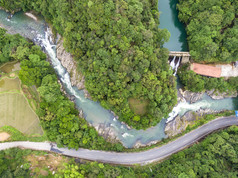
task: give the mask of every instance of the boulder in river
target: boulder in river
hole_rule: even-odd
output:
[[[96,126],[94,126],[98,133],[98,134],[102,136],[107,140],[111,142],[117,142],[118,140],[117,136],[113,128],[110,127],[112,126],[105,126],[105,124],[99,124]]]
[[[191,104],[196,102],[201,99],[202,99],[202,97],[204,93],[205,92],[196,92],[198,93],[194,92],[192,92],[185,90],[187,91],[183,91],[180,87],[179,92],[178,96],[179,96],[183,95],[182,96],[185,100]]]

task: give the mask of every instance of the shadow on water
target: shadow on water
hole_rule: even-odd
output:
[[[181,51],[188,51],[188,46],[186,38],[187,38],[187,37],[185,29],[185,24],[183,24],[183,23],[179,21],[178,14],[177,3],[178,5],[178,0],[170,0],[169,4],[171,9],[173,13],[172,14],[173,23],[176,28],[180,31],[180,35],[178,37],[179,41],[181,44]]]
[[[232,100],[232,104],[234,108],[234,110],[238,110],[238,97],[237,97]]]

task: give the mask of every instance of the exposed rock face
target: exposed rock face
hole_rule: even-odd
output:
[[[153,145],[159,142],[160,141],[151,141],[150,143],[146,144],[142,144],[141,141],[137,141],[135,145],[134,144],[133,148],[137,148],[149,146]]]
[[[114,131],[110,126],[108,127],[103,124],[99,124],[98,126],[95,126],[96,131],[97,129],[98,134],[102,136],[107,140],[111,142],[117,142],[118,140],[116,133]]]
[[[61,63],[66,69],[70,75],[72,86],[76,86],[79,90],[82,89],[84,89],[85,97],[90,98],[90,96],[88,92],[86,91],[84,81],[85,83],[84,77],[77,69],[77,63],[73,58],[71,54],[67,52],[66,51],[63,46],[63,39],[61,38],[57,43],[57,57],[61,62]]]
[[[225,92],[221,93],[217,91],[213,90],[209,90],[211,91],[206,91],[207,94],[213,99],[220,99],[232,97],[237,97],[237,91],[231,92]]]
[[[166,135],[168,135],[168,137],[172,137],[184,131],[186,128],[188,124],[188,123],[184,117],[181,118],[180,116],[177,116],[175,119],[170,122],[166,124],[165,131]]]
[[[194,103],[201,99],[204,93],[205,92],[201,92],[197,93],[188,91],[184,91],[181,89],[179,89],[179,93],[181,94],[177,95],[181,97],[182,96],[186,101],[190,103]]]
[[[193,111],[186,112],[184,116],[181,116],[183,117],[178,116],[173,120],[171,122],[167,123],[165,128],[165,132],[168,137],[172,137],[185,131],[188,125],[193,125],[195,121],[201,119],[203,115],[214,113],[218,113],[221,111],[215,111],[208,109],[199,109],[199,110],[195,112]]]
[[[37,21],[37,17],[31,12],[28,12],[24,14],[31,18],[35,20],[36,21]]]

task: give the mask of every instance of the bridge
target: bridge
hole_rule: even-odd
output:
[[[175,51],[170,51],[169,54],[169,56],[173,56],[182,57],[182,58],[181,62],[184,63],[185,63],[189,62],[190,56],[191,56],[189,52],[185,52]]]

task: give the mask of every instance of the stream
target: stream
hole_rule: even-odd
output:
[[[83,111],[84,118],[88,121],[87,122],[97,128],[100,124],[106,127],[110,127],[113,131],[117,137],[123,144],[124,146],[129,148],[134,147],[136,143],[147,144],[155,142],[167,137],[164,132],[165,125],[166,123],[166,119],[162,119],[155,127],[148,128],[147,130],[140,130],[130,129],[124,124],[117,120],[110,110],[103,109],[99,102],[95,102],[88,99],[84,97],[84,93],[82,90],[78,90],[76,87],[72,87],[69,74],[61,64],[56,55],[56,46],[51,40],[49,32],[46,24],[43,18],[37,15],[38,20],[37,21],[27,16],[23,12],[19,12],[12,16],[10,20],[7,18],[9,14],[2,10],[0,10],[0,26],[8,30],[8,32],[13,34],[18,33],[27,38],[31,39],[37,44],[41,46],[49,56],[52,64],[59,78],[65,89],[68,94],[75,97],[75,104],[78,109]],[[205,94],[201,100],[196,102],[197,103],[190,104],[186,102],[180,102],[173,110],[170,114],[168,120],[173,119],[177,114],[182,115],[188,111],[195,111],[201,108],[209,108],[213,110],[218,110],[227,109],[232,110],[236,109],[234,104],[237,100],[230,98],[219,100],[213,100]]]

